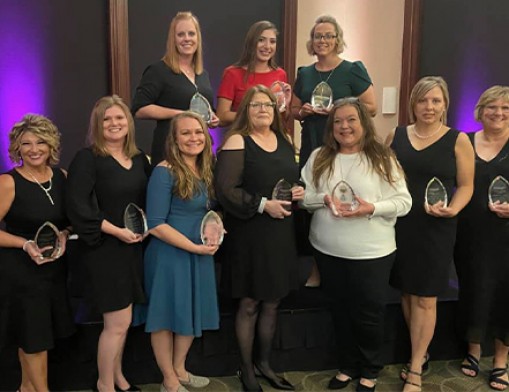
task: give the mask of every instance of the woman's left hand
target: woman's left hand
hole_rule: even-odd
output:
[[[283,93],[285,101],[285,110],[289,108],[290,108],[291,104],[292,96],[292,88],[290,84],[282,82],[283,86]]]
[[[507,203],[503,203],[498,202],[494,203],[489,203],[488,206],[490,210],[491,211],[495,213],[498,217],[503,218],[509,218],[509,204]]]
[[[456,216],[458,212],[454,209],[450,207],[446,207],[442,206],[444,205],[443,201],[440,201],[433,205],[430,205],[424,202],[424,206],[426,213],[432,216],[440,218],[450,218]]]
[[[211,112],[211,117],[210,121],[208,125],[209,128],[215,128],[220,125],[219,124],[220,121],[216,114],[213,112]]]
[[[375,209],[374,205],[357,196],[354,196],[358,203],[358,206],[355,210],[351,210],[351,204],[343,204],[343,203],[339,205],[338,214],[339,216],[344,218],[357,217],[368,217],[372,215]]]
[[[304,199],[305,191],[305,189],[301,186],[297,186],[299,185],[292,187],[291,191],[292,193],[292,201],[299,201]]]

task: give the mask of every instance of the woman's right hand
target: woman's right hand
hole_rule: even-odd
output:
[[[217,251],[219,249],[219,245],[210,245],[200,244],[196,244],[196,249],[194,253],[201,255],[214,255]]]
[[[314,109],[310,103],[304,103],[299,110],[298,115],[299,113],[300,118],[302,119],[310,115],[316,114]]]
[[[56,260],[56,258],[47,258],[42,255],[44,251],[52,249],[52,247],[48,246],[41,249],[37,245],[34,241],[27,241],[24,246],[23,249],[37,265],[41,265]]]
[[[137,243],[143,241],[144,237],[140,234],[136,234],[130,230],[126,228],[119,228],[119,230],[115,232],[115,237],[116,237],[123,242],[129,244]]]
[[[291,201],[276,200],[267,200],[264,207],[264,212],[265,212],[275,219],[283,219],[286,217],[291,215],[291,211],[289,211],[284,207],[291,208]]]

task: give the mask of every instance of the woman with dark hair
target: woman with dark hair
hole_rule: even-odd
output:
[[[225,243],[225,257],[231,263],[232,277],[232,296],[240,299],[235,321],[235,328],[241,356],[239,375],[244,391],[262,391],[255,377],[255,368],[275,388],[293,390],[293,386],[285,379],[276,375],[271,368],[269,360],[280,300],[298,285],[295,239],[290,201],[271,199],[273,188],[283,178],[290,184],[296,184],[298,180],[298,168],[295,162],[293,147],[284,130],[280,116],[276,109],[276,98],[268,88],[259,84],[248,90],[239,106],[235,120],[219,152],[215,173],[215,187],[218,199],[225,211],[225,224],[228,234]],[[305,194],[302,186],[293,186],[291,193],[292,200],[301,200]],[[255,340],[257,347],[253,348]]]
[[[412,200],[407,189],[403,172],[392,151],[377,140],[374,125],[367,108],[356,97],[338,100],[329,115],[325,131],[324,145],[314,151],[302,171],[302,178],[306,185],[306,193],[302,205],[313,213],[309,238],[312,245],[322,279],[321,287],[332,300],[332,311],[339,351],[338,359],[340,367],[337,375],[330,380],[328,389],[340,389],[346,387],[353,378],[360,378],[356,391],[375,391],[376,379],[383,365],[380,351],[383,343],[385,306],[389,285],[390,272],[395,256],[396,244],[394,226],[397,218],[409,212]]]
[[[387,142],[394,150],[407,176],[408,187],[414,201],[413,207],[407,216],[397,221],[396,236],[398,249],[390,283],[402,292],[402,309],[410,335],[411,345],[411,360],[402,370],[400,376],[405,381],[404,392],[420,391],[422,371],[427,369],[429,360],[428,347],[433,337],[436,321],[437,296],[447,288],[456,235],[456,216],[470,200],[473,190],[474,166],[474,155],[471,143],[466,135],[447,126],[447,111],[449,104],[449,95],[447,85],[442,77],[428,76],[419,80],[412,90],[409,105],[409,115],[413,124],[405,127],[399,127],[387,137]],[[428,205],[425,196],[427,186],[435,176],[441,182],[447,194],[448,204],[444,200]]]
[[[220,244],[202,244],[200,238],[200,225],[211,204],[214,194],[212,182],[213,159],[211,138],[206,125],[200,115],[190,112],[184,112],[174,117],[165,145],[166,159],[155,167],[149,182],[147,196],[147,219],[150,232],[153,236],[145,252],[145,287],[148,303],[136,309],[135,324],[146,322],[145,331],[151,333],[151,342],[156,361],[164,377],[160,392],[186,392],[186,385],[197,389],[209,384],[209,378],[194,375],[187,371],[185,365],[186,357],[195,336],[201,336],[203,330],[219,329],[219,315],[217,299],[213,257]]]
[[[246,36],[242,53],[238,62],[224,69],[222,80],[218,92],[218,100],[217,113],[221,121],[222,127],[231,125],[245,93],[252,87],[259,84],[269,87],[275,82],[282,82],[285,99],[285,107],[279,106],[278,110],[284,113],[285,119],[289,112],[284,108],[290,106],[291,94],[291,86],[287,83],[287,76],[285,71],[277,65],[275,57],[278,31],[275,25],[269,21],[258,21],[251,26]]]
[[[489,387],[495,390],[506,390],[509,384],[507,372],[507,361],[509,350],[509,297],[507,287],[509,276],[509,264],[507,260],[509,253],[509,204],[502,199],[502,202],[489,198],[489,189],[496,177],[501,176],[509,180],[509,86],[493,86],[482,93],[475,108],[475,117],[482,125],[482,130],[468,134],[476,155],[475,162],[474,192],[470,204],[459,214],[456,248],[454,257],[460,284],[460,308],[463,312],[468,348],[467,355],[461,366],[462,373],[470,377],[476,377],[479,372],[479,362],[481,355],[481,344],[485,339],[488,331],[494,339],[494,348],[493,368],[489,378]]]
[[[194,94],[198,92],[204,96],[212,107],[213,105],[213,93],[208,74],[203,67],[202,39],[200,27],[197,17],[190,12],[178,12],[171,22],[169,28],[165,55],[160,61],[147,67],[135,92],[132,104],[132,112],[137,118],[157,120],[152,141],[151,156],[152,165],[155,166],[164,159],[164,146],[172,118],[178,114],[189,109],[191,100]],[[215,127],[219,124],[219,120],[213,112],[209,126]]]
[[[134,124],[130,111],[120,97],[114,95],[101,98],[96,103],[91,114],[88,138],[89,146],[77,152],[70,166],[66,196],[68,214],[74,230],[78,235],[86,289],[85,296],[92,307],[103,316],[104,326],[99,338],[97,359],[98,373],[97,389],[101,392],[114,390],[139,391],[137,387],[127,382],[122,370],[122,355],[127,333],[132,317],[132,304],[145,301],[142,284],[142,242],[144,236],[133,232],[124,226],[124,211],[131,202],[144,210],[146,189],[150,168],[147,158],[135,145]]]
[[[52,349],[57,338],[67,337],[75,331],[68,300],[66,285],[66,268],[65,255],[66,243],[70,230],[64,206],[65,171],[51,167],[58,163],[60,152],[60,134],[56,126],[47,118],[40,115],[28,114],[15,124],[9,135],[9,157],[17,167],[0,176],[0,221],[5,222],[5,230],[0,230],[0,348],[13,343],[17,348],[21,369],[21,384],[18,391],[48,392],[48,350]],[[44,248],[39,248],[34,239],[39,228],[48,220],[58,229],[59,249],[54,249],[48,257],[43,256]]]

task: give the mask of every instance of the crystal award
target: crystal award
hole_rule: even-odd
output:
[[[124,212],[124,226],[128,229],[132,231],[133,233],[138,234],[144,235],[148,230],[147,222],[145,214],[143,210],[133,203],[129,203],[126,208]]]
[[[489,203],[493,204],[498,203],[502,204],[503,203],[509,203],[509,181],[499,174],[491,183],[489,187],[488,192]]]
[[[342,204],[350,205],[350,211],[354,211],[359,207],[359,203],[355,197],[355,193],[350,185],[345,181],[341,179],[334,187],[332,191],[332,196],[333,200],[338,201]]]
[[[206,245],[221,245],[223,241],[225,232],[224,227],[222,220],[218,214],[214,211],[210,210],[204,217],[202,220],[200,230],[200,235],[202,243]]]
[[[333,104],[333,93],[331,88],[326,82],[322,81],[315,88],[312,93],[311,100],[311,104],[314,109],[321,110],[327,110],[331,108]]]
[[[196,92],[191,99],[190,104],[189,110],[198,114],[201,115],[204,120],[207,124],[211,122],[212,116],[212,110],[210,105],[207,99],[203,95],[198,92]]]
[[[270,87],[270,89],[274,94],[276,98],[276,101],[278,109],[280,113],[284,112],[286,109],[286,100],[284,92],[284,86],[283,82],[279,81],[275,81]]]
[[[60,232],[56,226],[52,223],[47,221],[38,229],[35,236],[34,241],[39,249],[47,248],[41,252],[44,259],[52,259],[60,257],[61,247],[59,234]]]
[[[425,190],[425,203],[430,206],[434,205],[439,202],[443,202],[443,207],[447,207],[448,203],[448,199],[447,192],[443,184],[437,177],[433,177],[428,183]]]
[[[280,179],[276,184],[273,189],[272,194],[272,199],[275,200],[292,201],[292,185],[284,179]],[[284,206],[285,210],[291,211],[291,205]]]

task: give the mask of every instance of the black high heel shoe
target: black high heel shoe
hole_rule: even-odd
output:
[[[246,385],[243,379],[242,374],[242,372],[239,368],[237,371],[237,376],[239,379],[242,385],[242,390],[245,392],[263,392],[263,390],[259,384],[253,389]]]
[[[271,378],[264,374],[257,365],[254,365],[255,369],[255,375],[264,378],[273,388],[281,390],[295,390],[295,388],[289,381],[282,377],[276,375],[276,379]]]

